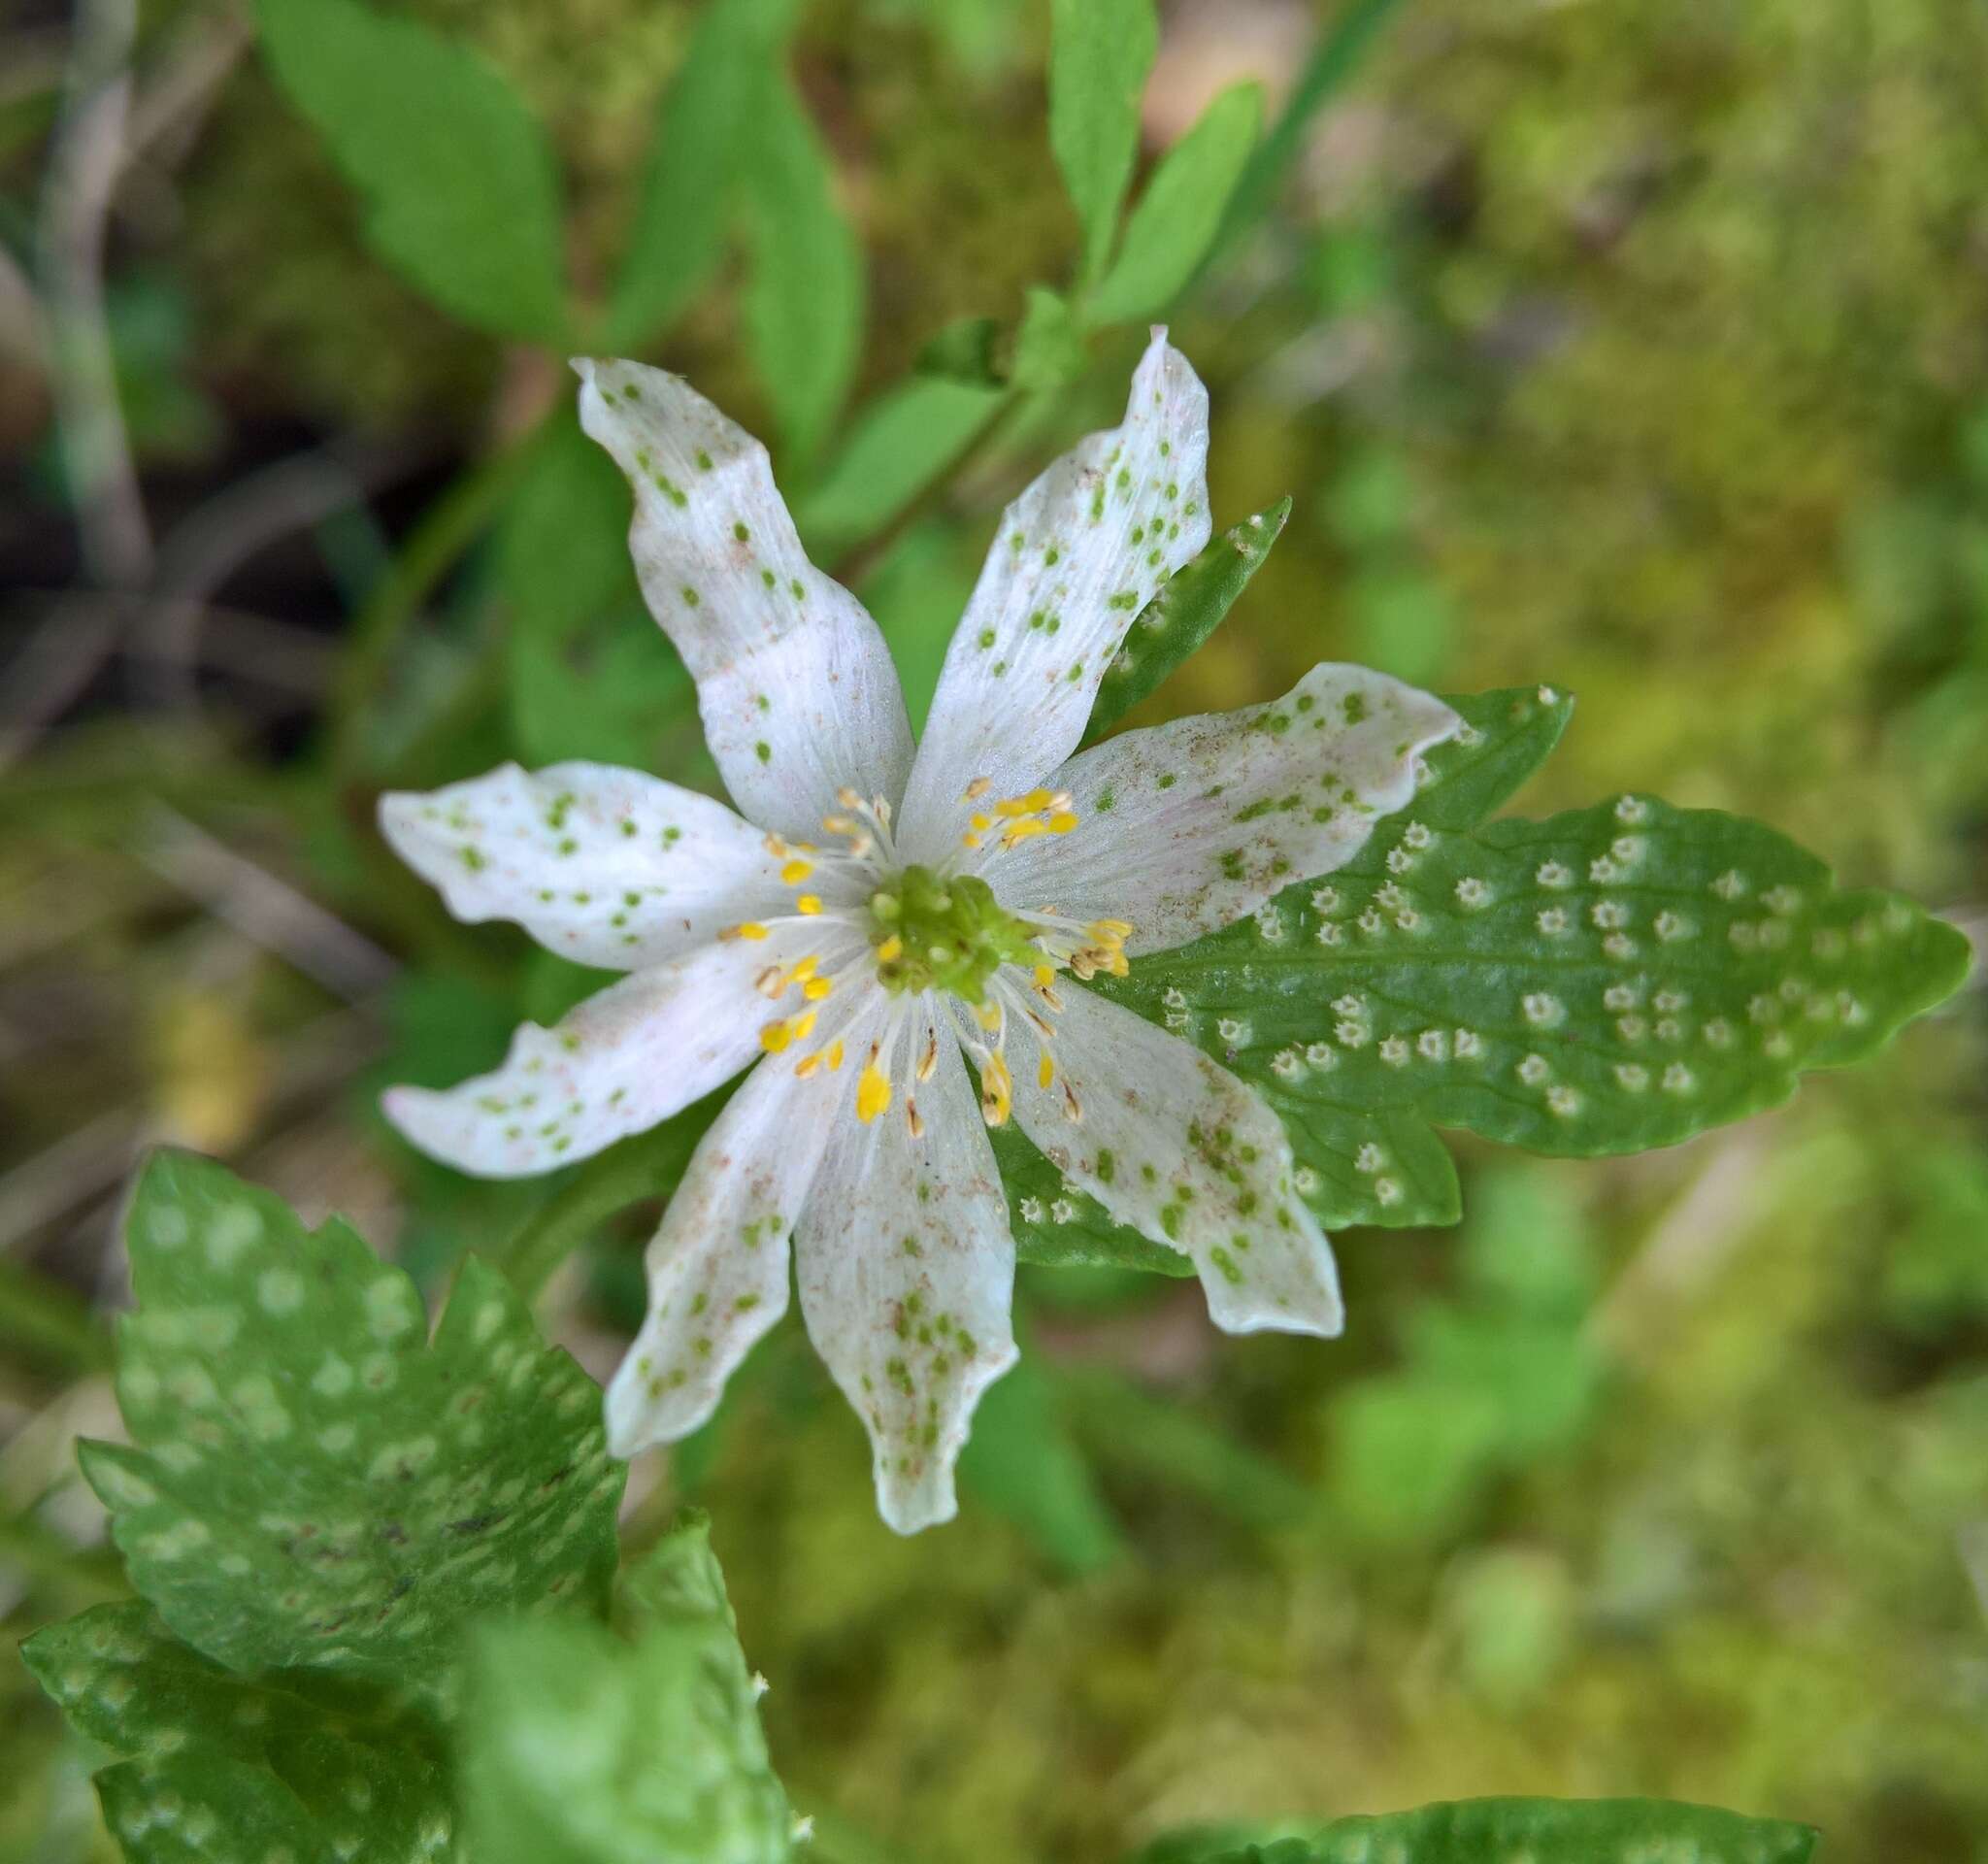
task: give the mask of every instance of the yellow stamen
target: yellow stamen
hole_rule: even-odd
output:
[[[789,1023],[792,1039],[797,1040],[804,1040],[812,1033],[817,1018],[817,1012],[810,1011],[790,1018]]]
[[[970,826],[976,831],[984,833],[994,825],[993,818],[983,813],[975,813],[970,818]]]
[[[1002,838],[1005,847],[1012,848],[1025,840],[1049,831],[1047,824],[1033,816],[1011,820],[1003,831]]]
[[[856,1106],[859,1120],[867,1124],[887,1109],[892,1099],[891,1084],[873,1060],[864,1067],[858,1081]]]
[[[971,781],[962,795],[962,801],[975,801],[988,793],[992,785],[991,778],[983,776]]]
[[[819,896],[809,894],[799,896],[795,903],[797,911],[804,915],[818,915],[822,909]]]
[[[1042,1055],[1039,1067],[1039,1086],[1045,1090],[1052,1084],[1055,1072],[1052,1057],[1045,1050]]]
[[[779,877],[783,884],[797,885],[808,878],[813,870],[812,863],[799,857],[786,861],[780,870]]]
[[[786,974],[781,985],[782,990],[798,983],[804,983],[813,977],[819,964],[819,954],[808,954],[794,964]]]
[[[768,1053],[779,1053],[787,1048],[792,1040],[792,1032],[786,1019],[779,1019],[764,1024],[759,1033],[760,1046]]]
[[[830,995],[833,989],[833,983],[829,979],[815,978],[806,982],[803,987],[803,995],[806,1000],[812,1002],[818,1002]]]
[[[802,1079],[810,1079],[818,1070],[822,1057],[820,1051],[813,1051],[795,1064],[794,1071],[795,1076]]]
[[[976,1007],[974,1013],[981,1027],[992,1032],[1000,1027],[1003,1014],[1000,1006],[993,1002],[986,1002]]]
[[[1074,812],[1064,811],[1053,815],[1049,817],[1046,825],[1050,833],[1061,835],[1069,833],[1078,825],[1079,818]]]
[[[1053,984],[1055,970],[1051,964],[1044,962],[1035,966],[1033,972],[1033,981],[1037,987],[1044,989],[1049,988]]]
[[[838,1072],[843,1064],[844,1054],[844,1045],[841,1039],[837,1039],[830,1046],[827,1051],[827,1064],[830,1072]]]
[[[1000,1051],[990,1053],[982,1071],[982,1105],[983,1119],[988,1126],[999,1127],[1006,1123],[1011,1114],[1012,1082],[1005,1057]]]
[[[767,939],[770,935],[767,927],[757,922],[748,921],[738,924],[725,930],[720,936],[750,941],[761,941]]]
[[[877,955],[878,962],[887,964],[895,961],[902,956],[904,949],[902,938],[893,932],[877,948]]]

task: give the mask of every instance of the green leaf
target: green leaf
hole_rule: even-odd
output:
[[[1819,1836],[1813,1828],[1673,1802],[1633,1799],[1588,1801],[1501,1798],[1441,1803],[1407,1813],[1337,1820],[1289,1855],[1292,1864],[1364,1864],[1380,1857],[1399,1858],[1402,1864],[1498,1864],[1522,1855],[1536,1864],[1807,1864]],[[1238,1864],[1251,1855],[1247,1850],[1228,1854]],[[1262,1854],[1283,1858],[1284,1844]]]
[[[556,344],[566,328],[559,186],[552,154],[542,129],[505,80],[483,60],[407,17],[384,15],[353,0],[258,0],[256,12],[265,52],[279,83],[324,138],[332,157],[365,201],[365,233],[377,251],[452,316],[492,334]]]
[[[666,94],[656,134],[649,148],[640,200],[601,341],[614,350],[641,347],[656,338],[690,303],[717,266],[754,122],[752,104],[785,39],[794,12],[794,0],[715,0],[704,12],[682,67]]]
[[[1210,102],[1193,127],[1167,152],[1132,214],[1118,257],[1084,308],[1086,319],[1093,327],[1143,318],[1159,314],[1191,279],[1215,237],[1224,211],[1258,136],[1262,116],[1262,92],[1253,83],[1227,87]]]
[[[1255,917],[1174,951],[1142,960],[1107,993],[1175,1029],[1261,1088],[1285,1120],[1328,1223],[1439,1221],[1453,1207],[1453,1181],[1436,1170],[1433,1128],[1459,1127],[1541,1152],[1587,1156],[1657,1148],[1786,1100],[1804,1070],[1860,1061],[1960,984],[1970,956],[1960,934],[1894,894],[1836,890],[1823,864],[1763,825],[1633,796],[1541,821],[1480,821],[1557,734],[1565,706],[1546,690],[1453,701],[1470,726],[1463,741],[1431,753],[1427,784],[1408,809],[1381,823],[1358,858],[1321,882],[1292,887]]]
[[[337,1218],[308,1232],[281,1200],[190,1154],[159,1152],[144,1171],[126,1228],[139,1309],[119,1325],[117,1393],[136,1448],[83,1444],[83,1471],[107,1506],[136,1587],[189,1645],[232,1668],[304,1668],[443,1687],[464,1621],[480,1614],[601,1601],[615,1560],[614,1519],[625,1472],[606,1456],[596,1388],[564,1353],[544,1348],[522,1302],[494,1271],[467,1260],[431,1348],[416,1287]]]
[[[921,345],[912,364],[917,375],[935,377],[981,387],[999,387],[1003,379],[997,362],[1002,330],[1000,320],[990,316],[969,316],[948,323]]]
[[[107,1822],[133,1861],[266,1857],[285,1844],[299,1860],[340,1857],[417,1858],[446,1851],[453,1816],[442,1745],[433,1725],[389,1697],[309,1672],[277,1672],[254,1678],[234,1675],[172,1637],[149,1605],[128,1601],[100,1607],[37,1634],[22,1646],[22,1658],[78,1733],[126,1760],[96,1776]]]
[[[676,650],[648,616],[637,584],[627,544],[626,490],[610,457],[586,440],[572,416],[563,416],[540,445],[500,518],[494,546],[496,591],[509,618],[506,659],[513,725],[519,753],[533,766],[581,757],[645,770],[670,762],[678,740],[695,741],[694,686]]]
[[[1124,1552],[1124,1543],[1063,1415],[1057,1389],[1040,1360],[1027,1353],[982,1396],[975,1415],[973,1433],[959,1460],[960,1482],[984,1505],[1015,1524],[1048,1558],[1067,1573],[1081,1576],[1111,1564]]]
[[[1223,533],[1171,578],[1142,610],[1102,681],[1086,732],[1085,744],[1094,743],[1126,713],[1148,697],[1219,625],[1279,538],[1293,504],[1289,497]]]
[[[463,1743],[463,1792],[473,1851],[480,1864],[776,1864],[792,1852],[786,1798],[770,1766],[758,1719],[756,1688],[745,1661],[702,1519],[679,1527],[625,1577],[623,1610],[632,1643],[586,1622],[557,1620],[492,1625],[476,1643]]]
[[[745,324],[787,449],[797,461],[814,454],[847,393],[860,350],[864,286],[861,250],[834,196],[832,172],[818,136],[785,77],[774,74],[754,90],[754,130],[746,153],[745,183],[753,254],[744,304]]]
[[[1068,300],[1048,287],[1035,285],[1028,287],[1024,314],[1015,333],[1011,371],[1015,387],[1031,393],[1044,393],[1057,390],[1082,374],[1089,360],[1084,342]]]
[[[1052,0],[1052,36],[1049,74],[1049,129],[1051,146],[1083,231],[1083,276],[1095,277],[1108,259],[1119,211],[1138,150],[1141,97],[1157,50],[1157,26],[1152,0]]]
[[[810,546],[818,551],[839,548],[884,524],[960,455],[1008,401],[1008,391],[937,377],[918,377],[905,383],[870,405],[810,496],[799,506],[798,522]]]

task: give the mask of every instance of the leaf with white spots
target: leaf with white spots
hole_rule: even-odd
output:
[[[784,1792],[771,1770],[757,1708],[759,1690],[746,1664],[704,1520],[692,1517],[624,1573],[621,1590],[626,1640],[583,1621],[493,1625],[476,1644],[463,1740],[463,1798],[478,1864],[777,1864],[790,1855],[792,1826]]]
[[[481,1614],[600,1603],[615,1559],[614,1521],[624,1472],[606,1455],[596,1388],[564,1353],[545,1348],[521,1301],[493,1271],[468,1260],[432,1343],[415,1284],[336,1218],[309,1232],[281,1200],[188,1153],[159,1152],[144,1172],[128,1217],[136,1310],[119,1323],[117,1395],[135,1448],[83,1444],[83,1470],[107,1507],[136,1587],[187,1644],[229,1667],[311,1669],[430,1688],[443,1686],[465,1620]]]
[[[39,1633],[22,1646],[23,1660],[77,1732],[122,1759],[95,1776],[107,1824],[133,1864],[177,1864],[177,1859],[267,1858],[286,1845],[294,1857],[414,1859],[446,1853],[454,1822],[443,1743],[432,1721],[385,1693],[308,1671],[237,1676],[176,1639],[143,1601],[106,1604]]]
[[[1166,582],[1139,614],[1101,682],[1085,733],[1085,744],[1095,743],[1120,717],[1150,695],[1220,624],[1279,538],[1293,503],[1288,496],[1225,532]]]
[[[1135,964],[1130,979],[1099,987],[1190,1039],[1262,1091],[1284,1119],[1326,1223],[1438,1221],[1453,1182],[1433,1167],[1434,1127],[1459,1127],[1545,1153],[1595,1156],[1661,1147],[1786,1100],[1803,1071],[1861,1061],[1960,984],[1969,957],[1960,934],[1894,894],[1837,889],[1824,864],[1767,827],[1716,813],[1682,811],[1639,794],[1541,821],[1481,821],[1556,735],[1564,701],[1546,690],[1452,701],[1468,727],[1458,740],[1431,750],[1421,793],[1377,827],[1362,853],[1320,882],[1293,887],[1227,930]]]

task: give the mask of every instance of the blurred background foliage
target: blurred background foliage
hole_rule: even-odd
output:
[[[1661,1793],[1819,1822],[1834,1860],[1988,1860],[1988,1133],[1976,992],[1855,1077],[1812,1082],[1787,1111],[1643,1160],[1548,1166],[1463,1148],[1465,1226],[1341,1240],[1353,1328],[1339,1346],[1213,1336],[1194,1288],[1109,1272],[1023,1273],[1030,1355],[982,1409],[957,1526],[899,1543],[875,1518],[861,1436],[791,1320],[758,1350],[707,1432],[635,1472],[637,1536],[689,1498],[711,1509],[781,1771],[830,1860],[1101,1858],[1182,1821],[1377,1809],[1475,1792]],[[584,1240],[546,1291],[547,1322],[601,1376],[638,1315],[649,1204],[607,1223],[549,1185],[476,1185],[399,1148],[371,1109],[384,1080],[450,1082],[493,1059],[516,1017],[555,1014],[592,982],[500,928],[453,929],[369,833],[376,789],[582,753],[708,782],[687,684],[620,562],[621,489],[571,434],[560,355],[467,330],[372,253],[353,192],[268,71],[247,18],[206,0],[148,5],[121,47],[116,6],[16,3],[0,29],[0,577],[7,653],[0,845],[0,1601],[10,1638],[122,1586],[69,1452],[76,1433],[113,1434],[101,1316],[123,1300],[114,1215],[138,1148],[167,1139],[219,1154],[315,1215],[337,1204],[440,1290],[455,1259],[553,1230]],[[1536,813],[1629,786],[1763,816],[1833,858],[1846,882],[1896,884],[1979,928],[1988,878],[1988,13],[1943,1],[1368,0],[1377,33],[1307,131],[1276,198],[1176,308],[1175,334],[1211,385],[1218,521],[1296,496],[1291,523],[1232,622],[1138,716],[1243,704],[1338,656],[1456,691],[1549,680],[1581,695],[1575,726],[1524,805]],[[858,580],[915,689],[928,689],[1000,502],[1068,435],[1115,417],[1130,337],[1097,342],[901,523],[863,507],[899,453],[885,430],[849,465],[850,429],[964,318],[1014,328],[1035,285],[1069,282],[1080,243],[1045,133],[1046,7],[989,0],[817,0],[800,10],[787,69],[830,165],[861,326],[771,339],[848,348],[818,407],[782,406],[754,363],[782,315],[735,240],[650,354],[768,436],[820,556]],[[398,11],[479,50],[531,105],[563,167],[567,269],[582,301],[606,302],[665,92],[701,12],[673,0],[424,0]],[[101,313],[142,535],[44,367],[80,310],[50,268],[66,84],[104,51],[136,74],[99,198]],[[1259,79],[1275,115],[1334,11],[1288,0],[1171,0],[1143,114],[1148,160],[1233,80]],[[102,1856],[83,1754],[18,1668],[0,1670],[0,1858]],[[979,388],[933,387],[968,439]]]

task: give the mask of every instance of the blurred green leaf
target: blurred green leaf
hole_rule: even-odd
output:
[[[838,549],[881,526],[951,464],[1008,402],[1008,391],[937,377],[913,378],[882,395],[864,412],[839,453],[829,463],[812,493],[798,503],[797,519],[810,545],[818,550]]]
[[[1262,126],[1262,92],[1255,83],[1240,83],[1223,90],[1208,106],[1199,119],[1165,155],[1131,215],[1117,258],[1082,310],[1092,327],[1158,316],[1192,277],[1212,243],[1225,209]]]
[[[1067,298],[1042,285],[1028,287],[1024,314],[1015,335],[1011,374],[1017,388],[1033,393],[1048,392],[1076,380],[1087,366],[1088,354]]]
[[[1149,696],[1219,625],[1280,536],[1292,507],[1288,496],[1265,512],[1252,516],[1211,541],[1197,557],[1180,569],[1141,611],[1102,681],[1085,734],[1086,744],[1096,742],[1119,717]]]
[[[266,1859],[282,1844],[299,1860],[351,1856],[414,1858],[442,1854],[451,1835],[452,1812],[440,1740],[433,1726],[388,1697],[338,1684],[318,1673],[280,1671],[257,1677],[234,1675],[172,1637],[147,1604],[131,1601],[103,1606],[39,1633],[22,1646],[22,1658],[79,1734],[124,1759],[95,1776],[107,1822],[133,1864],[217,1858]]]
[[[1819,1837],[1813,1828],[1674,1802],[1633,1799],[1588,1801],[1510,1798],[1445,1802],[1410,1812],[1337,1820],[1308,1840],[1222,1853],[1221,1864],[1246,1864],[1252,1857],[1280,1864],[1367,1864],[1383,1857],[1405,1864],[1504,1864],[1521,1856],[1536,1864],[1638,1864],[1639,1859],[1692,1864],[1806,1864]]]
[[[1759,823],[1633,796],[1545,820],[1481,823],[1482,806],[1557,733],[1563,702],[1544,690],[1452,701],[1469,723],[1464,739],[1431,752],[1429,780],[1411,807],[1380,823],[1363,852],[1324,882],[1291,887],[1261,915],[1179,949],[1140,960],[1127,980],[1093,986],[1186,1035],[1260,1089],[1286,1120],[1300,1163],[1317,1173],[1327,1222],[1432,1220],[1390,1145],[1364,1137],[1377,1114],[1407,1115],[1409,1127],[1463,1126],[1492,1140],[1552,1154],[1588,1156],[1658,1148],[1786,1100],[1804,1070],[1860,1061],[1958,986],[1970,962],[1965,939],[1897,895],[1836,890],[1824,864]]]
[[[489,1627],[475,1647],[462,1745],[463,1796],[472,1843],[480,1864],[774,1864],[791,1855],[790,1821],[784,1793],[770,1767],[757,1711],[757,1690],[746,1666],[703,1519],[680,1525],[623,1575],[621,1613],[628,1640],[582,1621],[516,1622]]]
[[[335,161],[365,200],[367,238],[382,256],[451,316],[488,333],[550,344],[565,334],[561,202],[554,161],[543,130],[506,81],[480,57],[405,17],[386,15],[352,0],[256,0],[264,51],[282,87],[320,132]]]
[[[675,649],[648,616],[634,576],[627,541],[628,493],[610,457],[583,438],[576,420],[563,415],[541,443],[500,518],[494,545],[496,595],[509,616],[506,659],[511,709],[518,750],[531,766],[579,758],[650,770],[666,762],[672,730],[690,731],[695,689]]]
[[[413,1282],[336,1218],[309,1232],[281,1200],[190,1154],[157,1152],[141,1177],[126,1228],[138,1307],[119,1326],[117,1396],[136,1448],[85,1442],[80,1453],[139,1590],[189,1645],[231,1667],[311,1668],[431,1688],[444,1687],[463,1622],[480,1613],[602,1599],[615,1558],[614,1517],[625,1473],[605,1454],[596,1387],[564,1354],[542,1347],[524,1305],[494,1271],[468,1260],[430,1348],[425,1311]]]
[[[1157,50],[1157,26],[1152,0],[1052,0],[1052,34],[1049,75],[1049,135],[1053,151],[1083,230],[1082,270],[1084,277],[1096,277],[1108,259],[1118,215],[1138,150],[1141,97]]]
[[[984,1393],[975,1413],[973,1431],[959,1463],[959,1481],[983,1504],[1015,1524],[1042,1552],[1069,1574],[1082,1575],[1111,1564],[1124,1551],[1122,1539],[1061,1412],[1056,1385],[1039,1358],[1027,1353]]]
[[[921,345],[913,363],[915,373],[984,387],[1001,385],[1002,376],[997,364],[1002,326],[999,319],[988,316],[972,316],[951,321]]]
[[[784,75],[773,74],[753,93],[754,131],[746,150],[745,187],[753,253],[744,304],[746,327],[786,448],[797,461],[812,458],[844,402],[859,356],[864,290],[862,252],[834,197],[832,170],[817,134]]]
[[[656,134],[650,144],[639,204],[601,338],[606,347],[616,350],[643,347],[668,327],[704,286],[717,263],[752,140],[755,106],[791,25],[795,0],[714,0],[704,12],[682,66],[664,97]]]

